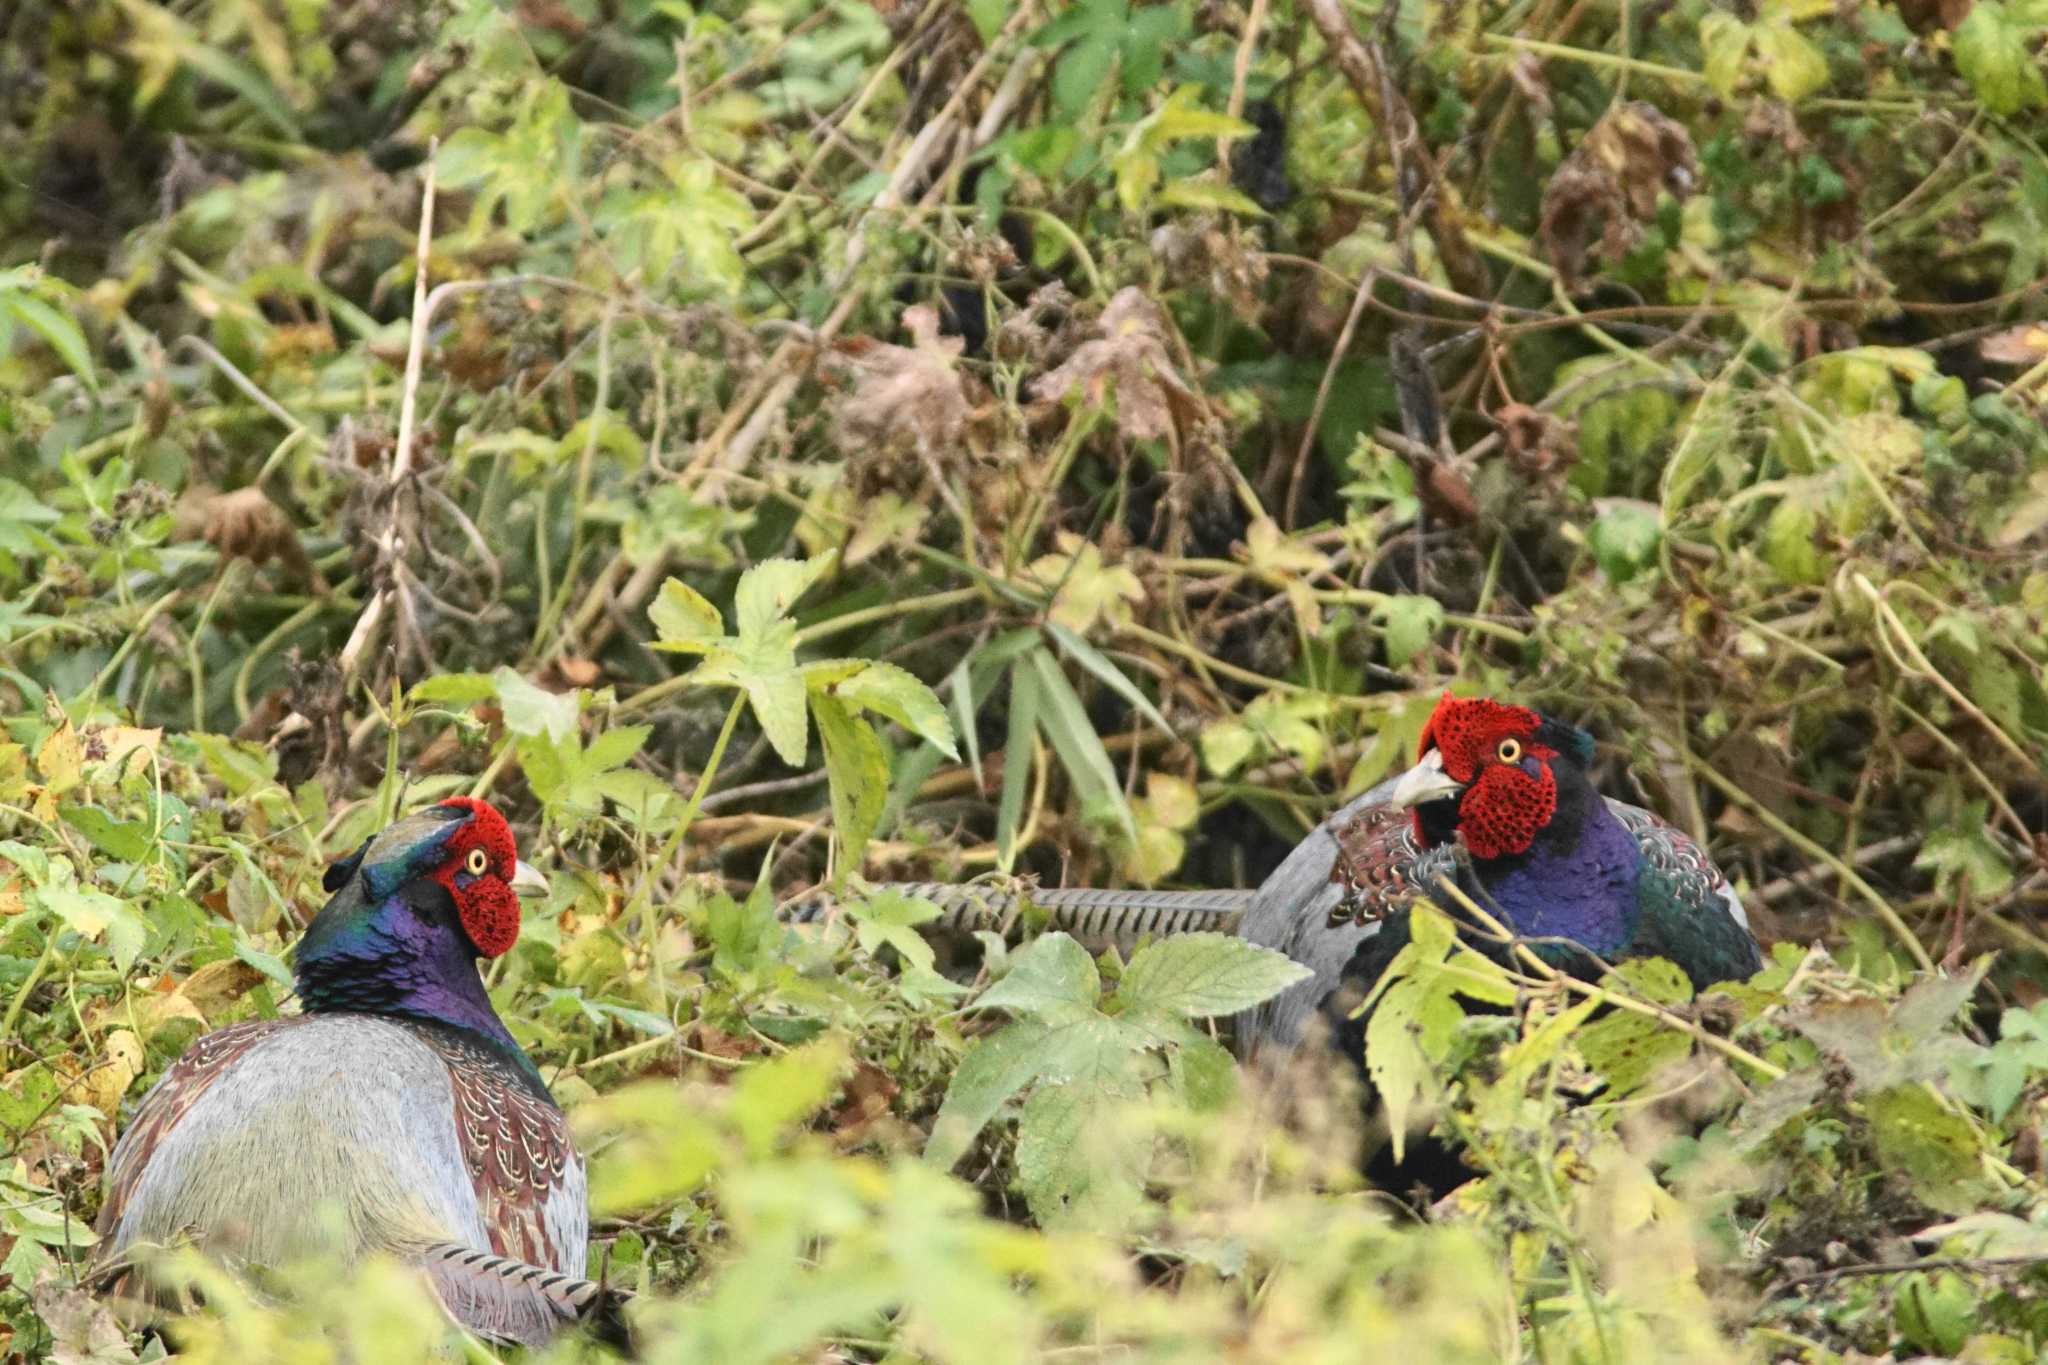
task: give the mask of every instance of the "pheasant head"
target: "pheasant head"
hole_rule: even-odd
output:
[[[518,941],[520,896],[546,893],[546,879],[518,858],[514,836],[504,817],[486,801],[458,796],[406,816],[365,842],[353,855],[327,868],[322,885],[332,896],[298,944],[294,958],[295,980],[306,1008],[383,1012],[452,1023],[496,1035],[504,1033],[476,975],[476,958],[501,956]]]
[[[1399,779],[1388,804],[1410,810],[1417,841],[1425,850],[1459,840],[1476,860],[1488,861],[1528,852],[1539,836],[1559,822],[1562,800],[1568,817],[1591,793],[1586,773],[1594,748],[1587,733],[1526,708],[1481,698],[1459,699],[1446,691],[1420,736],[1417,764]]]

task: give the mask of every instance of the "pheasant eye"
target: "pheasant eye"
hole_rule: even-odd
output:
[[[467,854],[467,870],[473,875],[482,876],[489,868],[489,855],[483,848],[474,848]]]
[[[1497,757],[1500,762],[1507,763],[1514,763],[1519,761],[1523,751],[1521,744],[1516,739],[1506,738],[1501,741],[1497,748]]]

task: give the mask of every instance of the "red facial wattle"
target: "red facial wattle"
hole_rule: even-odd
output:
[[[440,804],[468,811],[470,818],[447,840],[445,860],[429,875],[449,891],[466,934],[480,953],[492,957],[500,956],[516,943],[520,927],[519,899],[511,884],[517,864],[516,844],[509,826],[497,809],[476,798],[456,797]]]
[[[1557,756],[1554,750],[1531,745],[1526,756],[1536,761],[1537,774],[1532,775],[1518,763],[1495,762],[1486,765],[1459,801],[1459,835],[1474,858],[1486,860],[1526,851],[1555,813],[1558,795],[1550,761]]]
[[[1424,727],[1417,757],[1426,757],[1433,748],[1440,755],[1444,772],[1466,788],[1458,797],[1458,835],[1473,857],[1484,860],[1524,852],[1557,811],[1557,789],[1551,765],[1558,752],[1533,740],[1543,721],[1535,711],[1482,698],[1459,699],[1446,692]],[[1428,846],[1419,807],[1411,817],[1418,842]]]

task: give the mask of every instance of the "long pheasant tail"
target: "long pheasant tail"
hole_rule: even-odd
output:
[[[1112,944],[1126,951],[1145,935],[1166,936],[1197,932],[1234,934],[1255,893],[1247,890],[1159,891],[1125,889],[1064,888],[1028,892],[1029,903],[1048,916],[1051,928],[1068,932],[1095,951]],[[936,926],[963,933],[987,930],[1008,935],[1021,918],[1026,894],[985,884],[898,882],[877,884],[875,889],[930,900],[943,912]],[[815,920],[837,902],[822,890],[797,901],[791,913],[799,921]]]
[[[449,1314],[487,1338],[510,1344],[539,1345],[566,1323],[581,1323],[598,1339],[631,1357],[638,1353],[622,1309],[634,1297],[627,1291],[455,1243],[438,1243],[425,1248],[416,1256]]]

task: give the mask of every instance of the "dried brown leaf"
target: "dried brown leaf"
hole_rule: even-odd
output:
[[[1032,382],[1032,393],[1038,399],[1058,401],[1077,391],[1089,405],[1105,403],[1113,388],[1118,430],[1131,439],[1160,439],[1179,435],[1206,412],[1207,405],[1187,384],[1172,362],[1171,325],[1162,308],[1135,285],[1116,293],[1096,323],[1094,339],[1084,342],[1060,367]]]
[[[1539,238],[1567,286],[1576,286],[1596,230],[1600,231],[1600,253],[1610,261],[1624,255],[1640,240],[1641,226],[1653,216],[1660,193],[1667,190],[1682,201],[1698,181],[1698,158],[1688,130],[1645,101],[1630,101],[1612,106],[1554,173],[1546,189]]]
[[[2028,323],[2000,331],[1984,338],[1979,344],[1980,355],[1988,362],[2032,367],[2048,357],[2048,324]]]
[[[905,308],[902,321],[914,340],[912,348],[860,338],[836,345],[828,358],[835,368],[852,379],[852,389],[834,405],[843,440],[850,449],[865,444],[912,448],[927,459],[960,444],[972,409],[960,373],[954,366],[964,344],[959,337],[940,337],[938,313],[926,304]]]
[[[289,517],[258,486],[251,486],[225,493],[197,490],[178,507],[176,539],[202,539],[227,559],[242,558],[259,567],[274,557],[286,564],[298,579],[324,594],[329,587],[312,564]]]

